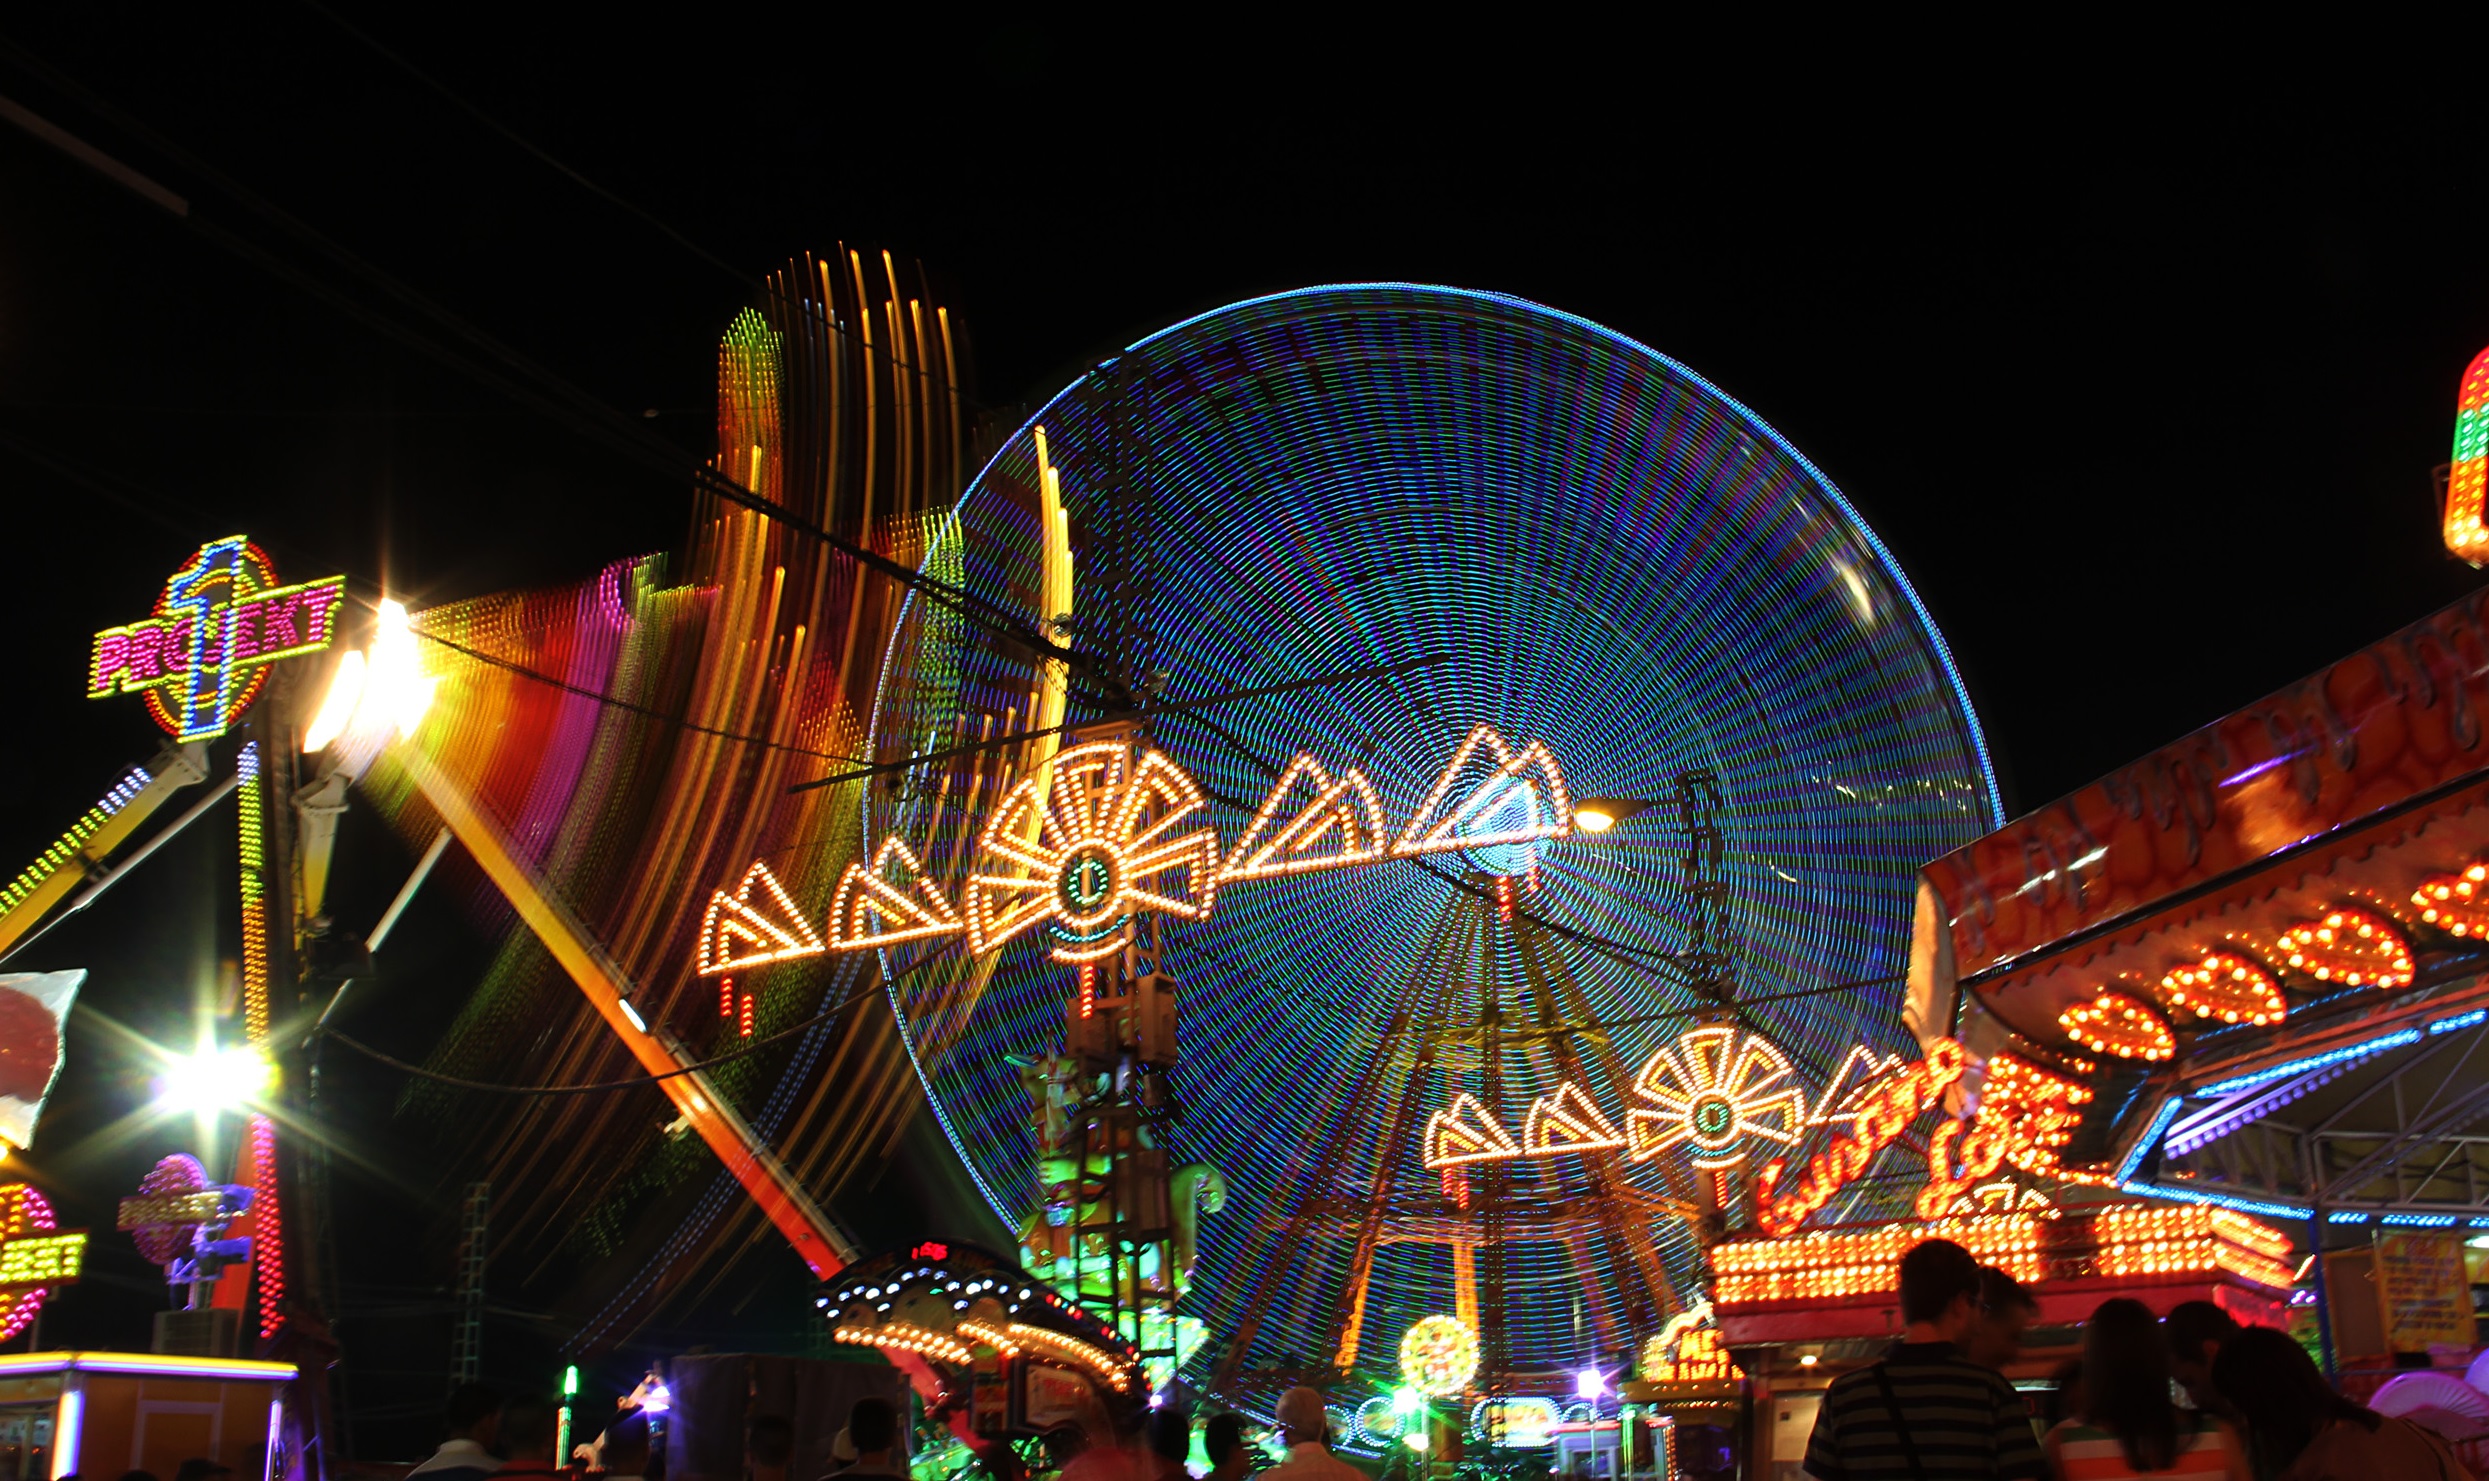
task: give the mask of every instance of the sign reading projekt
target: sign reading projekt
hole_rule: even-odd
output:
[[[239,719],[265,683],[271,662],[328,648],[333,639],[346,579],[341,575],[291,586],[280,586],[271,559],[244,536],[210,542],[169,579],[151,617],[96,634],[87,691],[90,698],[142,691],[158,724],[179,741],[205,741],[221,735]]]
[[[2375,1240],[2377,1286],[2389,1352],[2427,1352],[2432,1344],[2470,1348],[2475,1345],[2473,1309],[2460,1235],[2379,1230]]]

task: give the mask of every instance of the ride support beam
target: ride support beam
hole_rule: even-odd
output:
[[[785,1165],[699,1071],[684,1072],[685,1061],[672,1040],[640,1026],[626,1009],[630,980],[578,918],[544,889],[531,867],[518,857],[498,827],[426,756],[407,746],[396,757],[457,840],[470,853],[615,1034],[668,1097],[686,1124],[696,1131],[818,1278],[827,1280],[855,1258],[856,1251]]]

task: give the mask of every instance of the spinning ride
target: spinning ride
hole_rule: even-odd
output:
[[[1829,1083],[1851,1042],[1896,1044],[1914,867],[1989,828],[1998,808],[1981,735],[1938,635],[1893,563],[1835,489],[1770,428],[1682,366],[1590,323],[1508,298],[1399,284],[1311,289],[1229,306],[1150,337],[1057,396],[992,459],[927,545],[926,573],[1036,618],[1095,661],[1078,670],[984,635],[920,596],[900,613],[871,715],[870,756],[894,769],[863,794],[862,835],[893,894],[865,924],[925,931],[880,947],[909,1051],[948,1133],[997,1214],[1025,1234],[1080,1218],[1040,1155],[1050,1130],[1027,1073],[1081,1021],[1080,934],[1121,932],[1091,959],[1112,969],[1126,937],[1181,1007],[1180,1045],[1141,1136],[1170,1164],[1222,1171],[1227,1212],[1204,1222],[1182,1308],[1211,1334],[1184,1374],[1243,1400],[1299,1377],[1390,1372],[1407,1329],[1447,1312],[1480,1330],[1480,1389],[1493,1392],[1639,1348],[1696,1289],[1694,1219],[1775,1125],[1770,1088],[1742,1057],[1653,1068],[1698,1016],[1777,1044],[1809,1084]],[[1516,839],[1558,804],[1541,786],[1509,786],[1453,820],[1453,851],[1290,871],[1284,849],[1187,909],[1108,913],[1114,861],[1057,859],[1046,939],[991,940],[1035,889],[990,890],[977,875],[1034,883],[1035,862],[995,869],[999,798],[1053,768],[1058,726],[1108,718],[1134,759],[1159,751],[1194,785],[1229,879],[1310,756],[1334,800],[1318,854],[1387,841],[1437,808],[1445,762],[1477,725],[1547,748],[1574,794],[1610,799],[1610,816],[1683,792],[1682,814],[1564,838]]]

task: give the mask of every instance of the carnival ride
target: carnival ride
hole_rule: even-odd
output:
[[[870,718],[872,780],[852,861],[881,883],[865,931],[920,932],[876,944],[915,1064],[964,1162],[1007,1225],[1079,1217],[1043,1160],[1023,1066],[1063,1041],[1083,1002],[1077,944],[976,950],[1019,900],[1075,932],[1107,924],[1075,900],[1088,885],[1063,853],[988,862],[1070,708],[1133,728],[1112,744],[1166,757],[1198,788],[1222,866],[1215,903],[1151,914],[1134,983],[1156,976],[1174,993],[1182,1041],[1146,1130],[1169,1165],[1219,1168],[1228,1212],[1205,1222],[1184,1310],[1216,1337],[1183,1367],[1187,1380],[1249,1403],[1288,1381],[1390,1374],[1404,1332],[1431,1314],[1473,1327],[1485,1392],[1513,1392],[1637,1350],[1697,1286],[1696,1226],[1741,1156],[1791,1134],[1790,1101],[1746,1041],[1774,1046],[1815,1084],[1833,1080],[1854,1043],[1889,1039],[1914,863],[1988,827],[1996,802],[1977,729],[1932,624],[1839,493],[1765,425],[1680,365],[1586,322],[1507,298],[1398,284],[1313,289],[1231,306],[1143,340],[1059,395],[997,453],[926,546],[928,573],[1027,612],[1097,661],[1084,672],[990,641],[944,606],[912,597],[894,633]],[[1569,790],[1614,800],[1609,818],[1687,792],[1677,828],[1513,837],[1533,800],[1461,778],[1443,853],[1387,857],[1456,779],[1444,761],[1478,725],[1556,757]],[[1287,869],[1243,846],[1286,817],[1330,868]],[[1717,1016],[1739,1040],[1727,1063],[1669,1058],[1684,1027]],[[1085,536],[1072,585],[1057,506]]]
[[[1234,305],[1135,344],[1053,400],[949,503],[968,466],[947,316],[848,253],[790,267],[720,346],[720,443],[684,564],[626,559],[580,587],[379,615],[325,689],[260,722],[243,754],[246,856],[267,822],[268,1023],[295,1009],[336,810],[356,782],[431,868],[449,835],[520,921],[429,1067],[480,1082],[597,1083],[636,1063],[678,1113],[659,1131],[618,1098],[489,1100],[423,1080],[404,1099],[489,1176],[511,1256],[604,1258],[625,1272],[576,1319],[583,1351],[609,1341],[766,1219],[825,1277],[857,1252],[821,1200],[892,1138],[911,1061],[971,1176],[1034,1266],[1153,1367],[1250,1403],[1286,1381],[1387,1375],[1415,1331],[1476,1352],[1462,1391],[1498,1405],[1601,1364],[1620,1368],[1697,1293],[1698,1258],[1759,1152],[1790,1147],[1889,1039],[1913,867],[1993,825],[1996,796],[1975,722],[1931,622],[1841,495],[1769,428],[1685,368],[1594,325],[1509,298],[1396,284],[1317,289]],[[319,1282],[286,1282],[307,1241],[267,1237],[256,1256],[264,1333]],[[726,1166],[652,1225],[631,1206],[702,1173],[692,1133]],[[873,985],[877,964],[897,1021],[839,1009]],[[284,1154],[255,1137],[250,1181]]]

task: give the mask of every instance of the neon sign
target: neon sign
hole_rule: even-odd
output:
[[[1849,1135],[1837,1139],[1811,1159],[1803,1176],[1785,1192],[1779,1191],[1789,1166],[1785,1158],[1764,1165],[1756,1175],[1755,1224],[1772,1236],[1790,1235],[1839,1190],[1866,1172],[1877,1156],[1923,1113],[1937,1105],[1944,1091],[1961,1080],[1968,1059],[1962,1046],[1950,1039],[1930,1040],[1924,1060],[1908,1063],[1864,1087],[1850,1109],[1855,1115]]]
[[[169,579],[151,617],[96,634],[86,690],[90,698],[142,692],[157,723],[180,742],[210,740],[225,733],[257,697],[275,660],[326,649],[334,638],[336,614],[345,594],[343,575],[290,586],[279,585],[271,559],[243,536],[210,542]]]
[[[1952,1120],[1937,1127],[1928,1147],[1928,1176],[1914,1209],[1921,1219],[1945,1218],[1974,1187],[1995,1174],[2009,1159],[2026,1172],[2043,1173],[2054,1169],[2058,1150],[2069,1138],[2093,1092],[2077,1084],[1999,1054],[1992,1060],[1976,1116],[1967,1123]]]
[[[2460,383],[2457,418],[2443,523],[2443,541],[2452,553],[2476,566],[2489,556],[2489,524],[2484,524],[2484,500],[2489,497],[2489,349],[2484,349],[2469,365]]]

